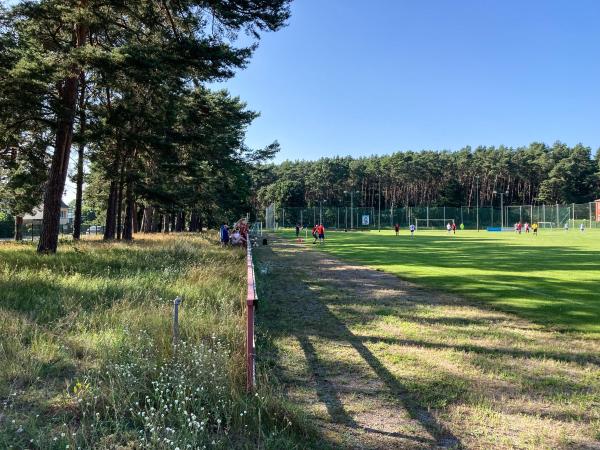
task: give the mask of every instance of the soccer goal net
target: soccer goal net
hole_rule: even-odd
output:
[[[446,229],[448,223],[453,224],[455,219],[422,219],[416,218],[415,223],[416,229],[428,230],[437,230]]]
[[[274,203],[265,208],[265,228],[271,230],[275,230],[277,225],[276,220],[276,216],[275,205]]]
[[[539,229],[540,228],[547,228],[551,229],[554,227],[554,223],[552,222],[538,222]]]

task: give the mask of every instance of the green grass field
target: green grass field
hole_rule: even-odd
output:
[[[600,340],[597,333],[598,301],[592,280],[598,280],[598,256],[588,248],[600,234],[544,234],[538,237],[466,232],[455,238],[442,233],[421,233],[412,242],[405,231],[399,238],[388,232],[328,233],[326,245],[297,244],[287,231],[257,250],[260,305],[258,316],[259,366],[267,364],[286,387],[286,394],[315,420],[333,448],[389,448],[410,449],[445,448],[554,450],[593,449],[600,443],[600,365]],[[393,274],[415,281],[409,284]]]
[[[522,234],[458,231],[456,236],[450,236],[444,231],[421,231],[411,240],[406,229],[397,238],[391,230],[378,232],[328,232],[325,245],[320,248],[338,257],[392,273],[429,288],[456,293],[468,299],[474,299],[558,330],[600,334],[600,230],[586,230],[583,234],[578,231],[542,230],[539,236]]]

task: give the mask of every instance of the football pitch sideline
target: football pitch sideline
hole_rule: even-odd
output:
[[[582,233],[578,230],[541,230],[538,236],[508,232],[494,233],[483,231],[457,231],[456,235],[448,235],[446,231],[417,231],[414,239],[410,239],[409,232],[403,229],[397,237],[392,230],[354,232],[328,232],[325,245],[318,248],[337,257],[391,273],[430,289],[458,294],[466,299],[482,302],[490,306],[515,314],[551,329],[600,335],[600,230],[590,229]],[[284,232],[285,237],[292,237],[292,233]]]

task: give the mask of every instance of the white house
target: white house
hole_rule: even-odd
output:
[[[23,223],[26,224],[41,221],[43,217],[43,204],[33,210],[32,214],[27,214],[23,216]],[[61,199],[60,220],[61,225],[67,224],[69,220],[68,217],[68,207]]]

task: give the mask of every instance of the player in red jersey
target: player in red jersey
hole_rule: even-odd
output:
[[[325,235],[325,229],[323,225],[324,224],[319,224],[316,231],[317,231],[318,237],[320,243],[324,243]]]

